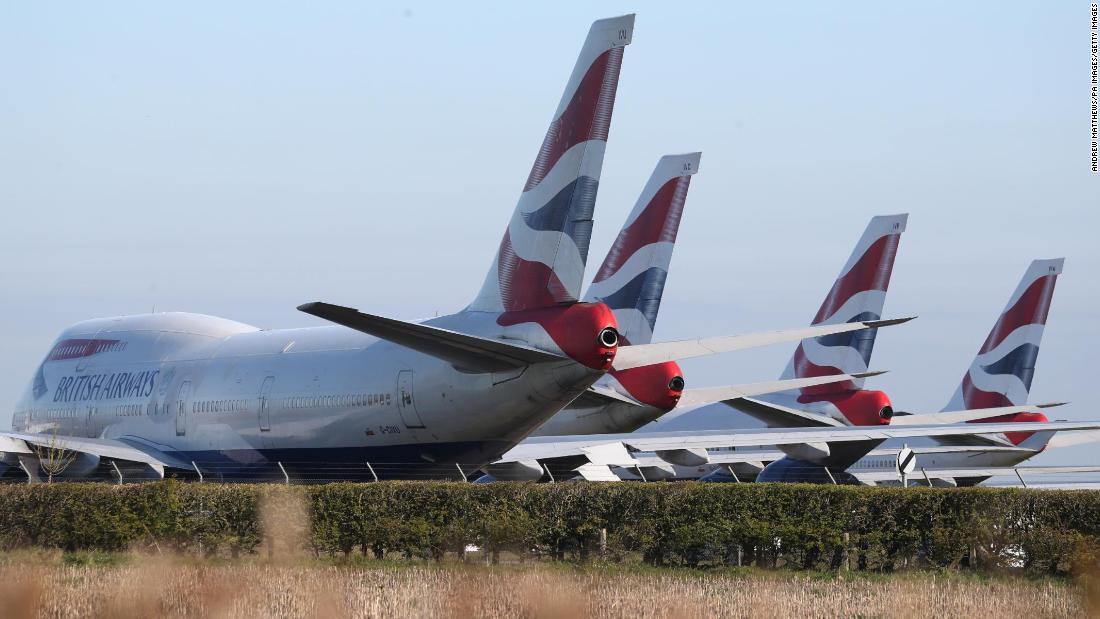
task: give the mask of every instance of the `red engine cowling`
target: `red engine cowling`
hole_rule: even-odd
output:
[[[888,425],[893,417],[893,411],[892,404],[888,396],[883,391],[858,389],[833,394],[811,395],[804,395],[798,398],[799,402],[804,404],[817,403],[831,403],[846,418],[851,425],[860,426]]]
[[[632,397],[641,402],[667,412],[675,408],[682,394],[685,384],[682,371],[674,361],[623,370],[613,370],[609,373],[621,384]]]
[[[1040,423],[1047,422],[1048,418],[1041,412],[1023,412],[996,416],[968,421],[967,423],[1004,423],[1027,422],[1036,422]],[[1018,445],[1033,435],[1031,432],[1009,432],[1004,434],[1007,439],[1015,445]]]

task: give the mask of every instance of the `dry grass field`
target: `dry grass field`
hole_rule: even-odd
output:
[[[761,572],[695,572],[676,570],[575,569],[558,566],[469,567],[465,566],[341,566],[253,561],[230,564],[209,564],[134,557],[111,565],[66,565],[58,560],[11,560],[0,565],[0,613],[8,619],[28,617],[413,617],[632,617],[888,617],[1080,617],[1095,612],[1074,583],[1059,580],[973,579],[917,574],[881,578],[820,576]]]

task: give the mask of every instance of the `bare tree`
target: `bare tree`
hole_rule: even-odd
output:
[[[42,445],[33,445],[41,469],[47,476],[47,483],[52,483],[54,476],[62,474],[78,457],[79,452],[66,448],[57,436],[55,428],[46,443]]]

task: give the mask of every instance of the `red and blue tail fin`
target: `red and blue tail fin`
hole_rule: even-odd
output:
[[[585,299],[589,301],[602,301],[614,311],[624,343],[650,344],[691,178],[698,170],[702,153],[663,156],[659,161],[588,290]]]
[[[468,309],[486,311],[522,311],[577,301],[580,294],[591,233],[593,212],[615,98],[624,47],[631,42],[634,16],[626,15],[593,23],[522,192],[517,205],[481,291]]]
[[[1058,275],[1062,272],[1064,259],[1058,258],[1032,262],[988,335],[945,410],[959,410],[1026,405],[1028,398],[1036,362]]]
[[[906,227],[908,214],[899,214],[872,218],[814,318],[811,324],[836,324],[855,321],[880,319],[900,238]],[[877,328],[802,340],[782,375],[783,379],[809,377],[842,373],[854,374],[867,371],[876,336]],[[862,380],[803,389],[803,395],[814,395],[861,388]]]

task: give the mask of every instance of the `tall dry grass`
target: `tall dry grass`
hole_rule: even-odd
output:
[[[543,618],[590,617],[815,617],[862,616],[891,617],[986,616],[1002,618],[1083,616],[1087,612],[1076,586],[1057,581],[963,580],[920,575],[883,579],[822,579],[799,575],[752,577],[674,572],[567,571],[553,568],[345,567],[258,562],[223,565],[194,564],[147,557],[120,566],[6,565],[0,568],[0,607],[5,618],[18,619],[25,617],[370,617],[520,617]]]

